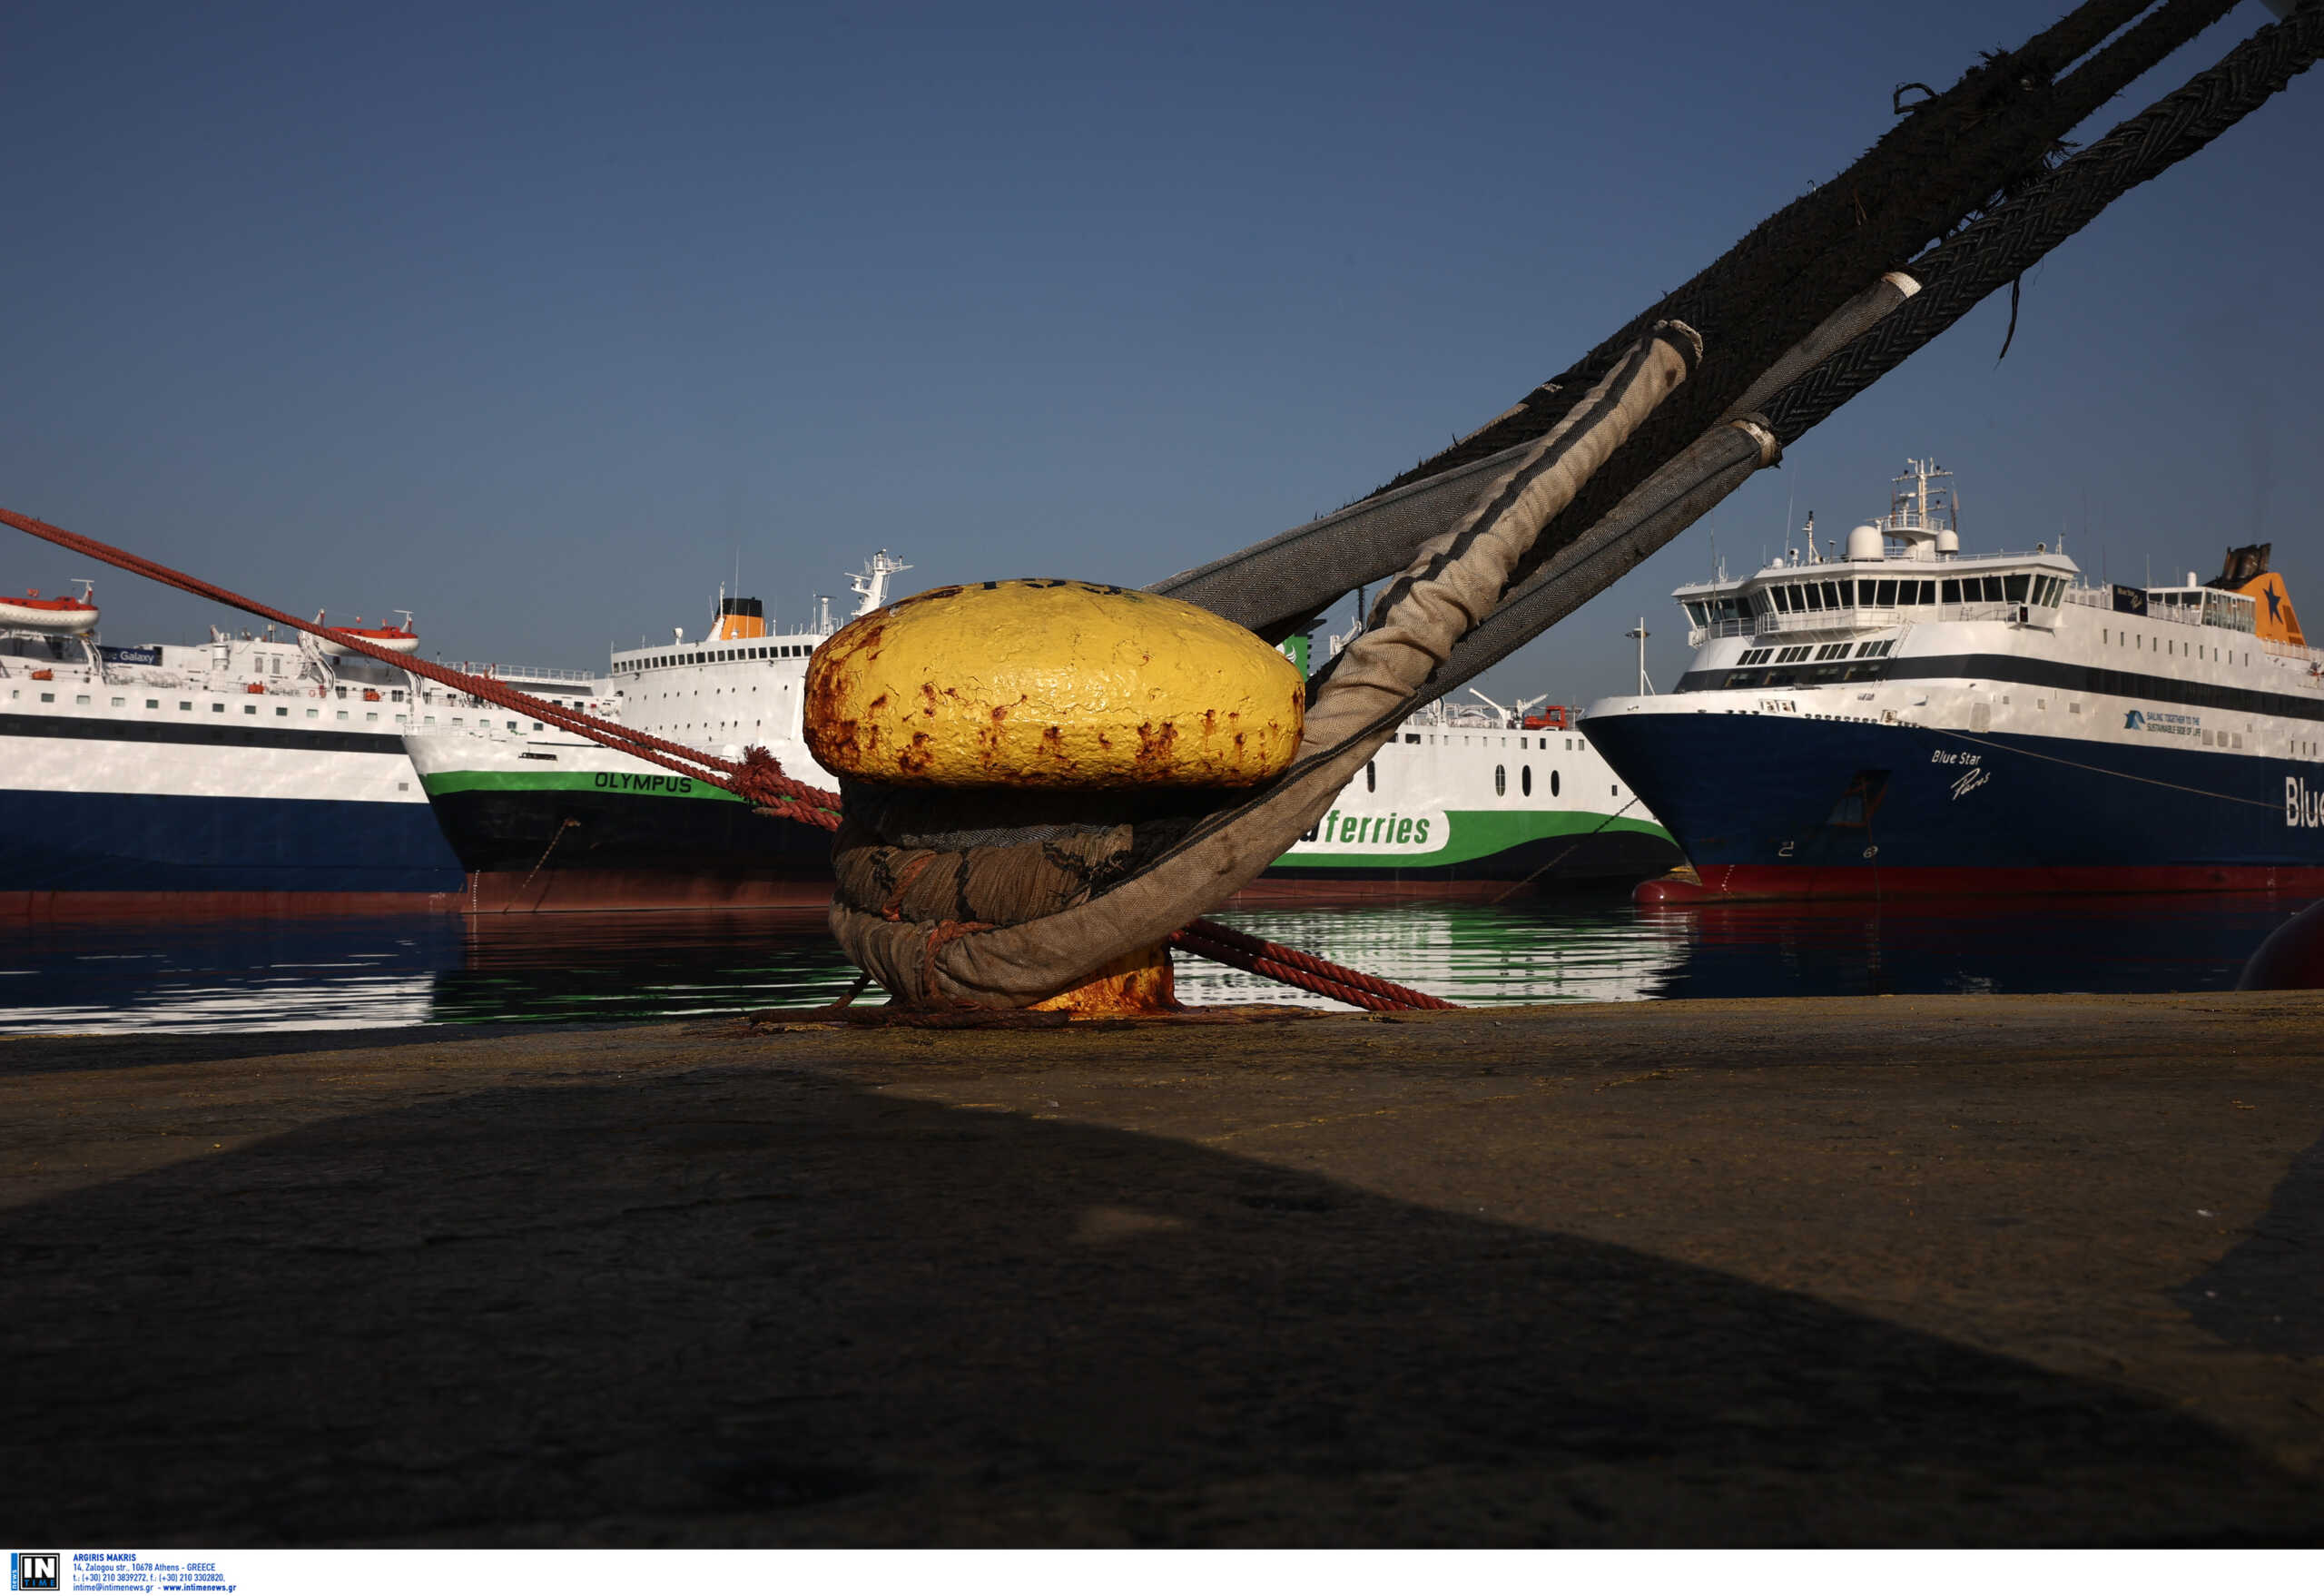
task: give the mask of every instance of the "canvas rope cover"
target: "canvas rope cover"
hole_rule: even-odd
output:
[[[1405,715],[1497,663],[1667,543],[1817,423],[2024,271],[2125,192],[2201,148],[2304,71],[2324,48],[2324,0],[2269,0],[2283,21],[2248,38],[2214,66],[2072,159],[2053,164],[2057,139],[2104,98],[2229,10],[2227,0],[2089,0],[2018,51],[1990,56],[1845,172],[1770,218],[1706,271],[1581,361],[1449,448],[1355,506],[1156,585],[1277,640],[1349,589],[1393,576],[1356,641],[1316,675],[1303,745],[1286,774],[1246,795],[1171,793],[1118,802],[1106,813],[1044,807],[1020,793],[1000,802],[848,786],[843,823],[824,794],[784,779],[758,749],[746,769],[480,684],[478,690],[655,763],[717,765],[704,777],[775,805],[770,812],[839,827],[834,931],[866,970],[906,1002],[1013,1007],[1054,994],[1122,956],[1161,941],[1253,878],[1306,829]],[[320,628],[29,517],[0,511],[7,524],[301,629]],[[398,659],[412,670],[449,679],[443,666]],[[1834,291],[1861,264],[1861,291]],[[1784,348],[1777,331],[1812,329]]]
[[[874,978],[909,1001],[1014,1006],[1059,991],[1065,969],[1083,975],[1156,941],[1248,882],[1313,823],[1406,714],[1506,657],[1694,523],[1806,430],[2034,262],[2126,191],[2200,148],[2310,64],[2324,39],[2324,5],[2311,0],[2073,159],[2043,170],[1951,235],[1830,310],[1808,334],[1748,378],[1713,424],[1645,475],[1595,523],[1544,551],[1542,533],[1703,360],[1701,339],[1683,324],[1662,321],[1548,432],[1390,490],[1229,557],[1154,585],[1257,628],[1396,571],[1356,640],[1317,675],[1307,731],[1293,769],[1258,793],[1205,816],[1177,814],[1054,828],[1019,838],[1012,859],[984,857],[965,834],[929,836],[916,857],[872,833],[842,866],[844,902],[834,905],[833,930]],[[1676,351],[1681,331],[1689,355],[1650,404],[1613,401],[1650,346]],[[1557,392],[1547,383],[1527,401],[1538,409]]]
[[[1291,769],[1227,816],[1160,816],[1165,843],[1145,858],[1135,818],[1100,818],[998,846],[944,847],[958,839],[910,831],[912,799],[851,786],[844,794],[849,820],[833,844],[839,882],[830,922],[843,948],[885,989],[908,1004],[1014,1008],[1049,998],[1082,976],[1156,944],[1256,877],[1310,827],[1393,729],[1398,709],[1500,598],[1512,571],[1542,527],[1700,361],[1701,340],[1682,323],[1659,323],[1548,432],[1501,458],[1497,469],[1473,477],[1466,507],[1421,545],[1375,611],[1380,620],[1342,656],[1330,682],[1315,693]],[[995,818],[953,803],[944,806],[978,831]]]

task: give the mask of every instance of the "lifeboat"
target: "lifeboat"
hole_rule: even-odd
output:
[[[1522,716],[1521,728],[1527,730],[1570,730],[1567,705],[1552,704],[1539,713]]]
[[[84,598],[68,597],[43,598],[35,589],[20,596],[0,596],[0,627],[52,635],[80,635],[94,630],[99,617],[99,608]]]
[[[379,648],[399,655],[415,654],[419,645],[419,635],[409,627],[409,616],[406,615],[406,626],[363,626],[359,616],[357,626],[332,628],[346,636],[359,639]],[[357,652],[329,637],[317,637],[316,642],[320,652],[330,656],[342,657]],[[327,625],[322,612],[319,612],[314,623],[318,626]]]

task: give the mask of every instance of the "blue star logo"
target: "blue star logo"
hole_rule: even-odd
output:
[[[2268,602],[2270,620],[2277,621],[2280,619],[2280,595],[2279,590],[2271,586],[2263,589]]]

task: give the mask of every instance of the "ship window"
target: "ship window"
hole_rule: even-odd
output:
[[[212,713],[223,713],[224,705],[222,703],[213,702],[211,707]]]
[[[1497,765],[1495,769],[1494,784],[1496,796],[1505,796],[1507,784],[1505,766]]]
[[[40,696],[42,703],[54,703],[55,695],[51,692],[44,692]]]
[[[1835,583],[1826,583],[1827,606],[1837,608],[1851,608],[1855,603],[1854,590],[1855,585],[1852,580],[1845,580]]]
[[[1787,588],[1778,586],[1769,590],[1769,596],[1773,601],[1776,611],[1780,614],[1789,614],[1790,607]]]
[[[1959,603],[1961,599],[1961,583],[1956,579],[1945,579],[1942,584],[1942,602],[1948,605]]]
[[[190,712],[192,706],[190,701],[180,701],[178,704],[179,712]]]
[[[1366,793],[1376,792],[1376,769],[1374,762],[1367,762],[1365,768]]]
[[[350,717],[349,711],[340,710],[336,713],[336,720],[340,722],[347,722]]]
[[[1408,744],[1418,744],[1423,741],[1420,734],[1404,734],[1403,742]]]
[[[1801,590],[1807,600],[1807,608],[1811,611],[1820,611],[1824,605],[1819,584],[1806,584]]]
[[[244,714],[254,716],[257,712],[257,706],[252,704],[244,704]],[[84,698],[82,702],[85,702]]]
[[[1895,580],[1881,580],[1875,585],[1875,605],[1878,607],[1891,607],[1895,606],[1897,584]]]
[[[2022,603],[2027,600],[2030,578],[2026,573],[2013,573],[2004,578],[2004,598],[2007,602]]]
[[[1550,779],[1551,797],[1555,797],[1559,794],[1561,783],[1560,773],[1552,769]]]
[[[1921,581],[1919,603],[1933,606],[1937,603],[1937,584],[1935,579]]]
[[[289,711],[287,706],[278,706],[276,713],[279,718],[287,718]]]
[[[1521,794],[1531,797],[1532,789],[1532,781],[1529,765],[1521,767]]]
[[[305,718],[311,720],[319,718],[319,711],[313,708],[309,708],[306,712]],[[432,716],[430,719],[432,724]]]

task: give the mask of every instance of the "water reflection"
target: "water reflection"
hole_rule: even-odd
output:
[[[1487,904],[1409,902],[1249,907],[1219,917],[1256,933],[1467,1004],[1866,993],[2205,990],[2228,989],[2260,941],[2308,901],[2246,896],[1850,904],[1774,904],[1644,910],[1615,892]],[[290,1030],[508,1021],[569,1022],[672,1017],[829,1001],[853,979],[815,912],[519,916],[94,924],[17,924],[0,928],[0,1031]],[[1199,961],[1180,961],[1180,990],[1189,1000],[1335,1004]]]

